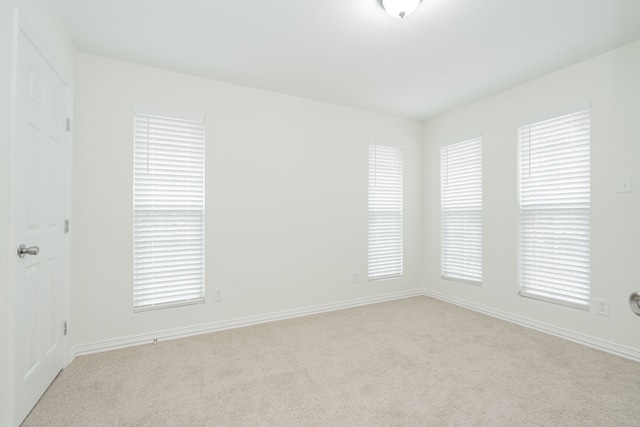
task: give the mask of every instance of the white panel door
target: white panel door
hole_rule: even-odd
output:
[[[16,250],[15,262],[16,272],[14,313],[15,317],[15,422],[21,423],[64,365],[65,230],[67,134],[66,127],[68,89],[27,36],[21,31],[19,35],[14,168],[14,230]],[[32,252],[20,258],[18,247],[23,243]]]

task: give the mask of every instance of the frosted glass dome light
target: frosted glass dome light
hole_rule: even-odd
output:
[[[395,18],[403,19],[408,16],[416,10],[421,0],[382,0],[382,5],[388,14]]]

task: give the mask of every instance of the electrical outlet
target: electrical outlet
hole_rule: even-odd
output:
[[[353,271],[352,274],[352,283],[358,283],[358,273],[357,271]]]
[[[609,316],[609,302],[608,300],[600,299],[594,299],[595,309],[596,314],[602,315],[605,316]]]
[[[223,289],[221,288],[215,288],[214,291],[214,302],[218,302],[222,301],[222,293]]]

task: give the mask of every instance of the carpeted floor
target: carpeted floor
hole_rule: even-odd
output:
[[[80,357],[60,374],[25,421],[22,426],[424,426],[640,426],[640,363],[621,358],[425,297],[418,297],[333,312]]]

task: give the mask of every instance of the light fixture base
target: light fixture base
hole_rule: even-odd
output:
[[[397,19],[403,20],[415,11],[421,2],[421,0],[380,0],[380,3],[384,10],[391,16]]]

